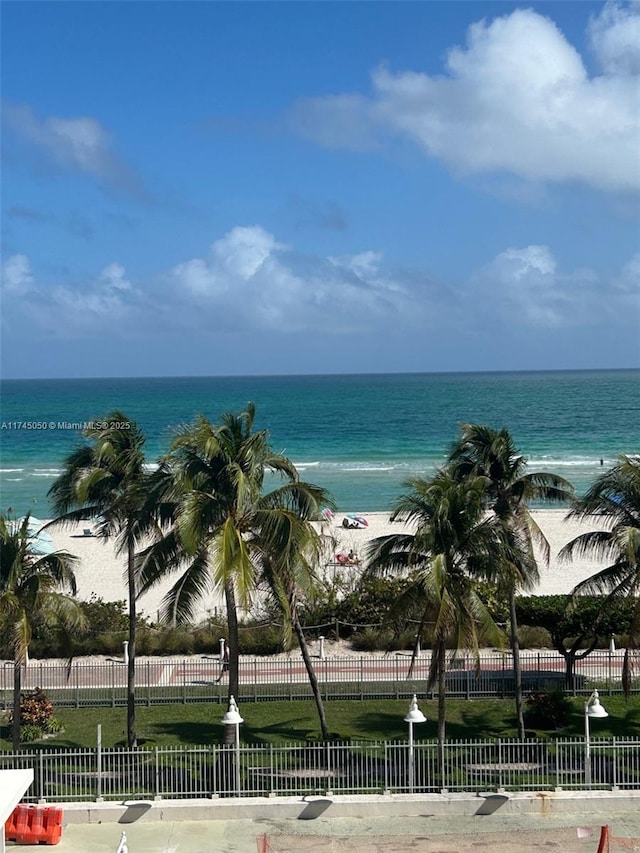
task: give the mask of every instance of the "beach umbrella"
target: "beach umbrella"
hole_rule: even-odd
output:
[[[368,522],[365,517],[357,514],[348,514],[348,518],[349,518],[355,521],[359,524],[365,527],[368,526]]]
[[[42,556],[53,553],[55,549],[52,536],[48,532],[40,530],[43,522],[30,516],[27,528],[27,533],[30,549],[33,553]],[[24,521],[24,517],[16,521],[16,530],[20,529],[21,526]]]
[[[40,556],[45,556],[55,552],[55,547],[50,536],[46,538],[38,536],[29,537],[29,544],[31,552]]]
[[[326,521],[330,521],[332,519],[334,515],[333,511],[329,508],[328,507],[324,507],[321,509],[321,513],[323,517]]]
[[[30,515],[27,527],[28,536],[38,535],[46,537],[51,541],[51,537],[49,533],[41,530],[45,522]],[[23,524],[25,517],[18,519],[16,523],[18,528]]]

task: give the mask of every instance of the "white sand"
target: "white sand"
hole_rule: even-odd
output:
[[[126,564],[125,556],[115,556],[113,543],[104,541],[94,536],[83,536],[83,529],[92,525],[86,522],[71,530],[50,530],[56,549],[69,551],[80,559],[76,571],[79,598],[87,599],[93,594],[107,601],[127,600],[127,590],[124,575]],[[536,510],[533,514],[552,547],[549,567],[539,562],[541,582],[532,594],[544,595],[568,593],[579,582],[604,566],[599,562],[582,558],[571,563],[559,563],[557,555],[562,546],[579,534],[596,527],[593,523],[581,524],[574,521],[565,521],[565,510]],[[337,514],[332,522],[322,524],[322,531],[328,538],[326,550],[327,563],[333,562],[335,553],[353,551],[362,555],[367,542],[375,537],[403,530],[403,524],[389,522],[389,513],[363,513],[369,525],[360,530],[346,529],[341,526],[343,514]],[[142,596],[139,603],[140,610],[154,620],[163,597],[177,577],[177,575]],[[199,602],[198,618],[202,619],[224,613],[223,601],[219,595],[212,591]],[[354,566],[346,571],[355,574],[360,570]]]

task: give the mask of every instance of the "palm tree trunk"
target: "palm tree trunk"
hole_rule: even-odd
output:
[[[439,765],[441,780],[441,786],[445,788],[445,744],[446,730],[445,713],[446,691],[446,642],[443,638],[438,641],[438,716],[438,747]]]
[[[512,652],[514,674],[515,706],[517,722],[518,737],[522,741],[526,739],[523,711],[522,676],[519,643],[517,633],[516,596],[515,587],[511,587],[509,594],[510,626],[510,640]]]
[[[239,683],[239,639],[238,620],[234,585],[232,580],[228,580],[225,584],[224,589],[227,612],[228,634],[229,663],[228,700],[232,696],[238,701]],[[225,726],[224,743],[234,743],[235,733],[232,726]]]
[[[15,753],[19,752],[20,748],[21,706],[21,683],[22,663],[18,658],[14,662],[14,678],[13,701],[12,745],[13,751]]]
[[[129,748],[137,748],[137,741],[135,719],[135,668],[136,646],[136,589],[134,567],[135,548],[134,543],[130,541],[127,547],[127,571],[129,606],[128,659],[127,668],[127,740]]]
[[[323,702],[319,687],[317,676],[313,667],[308,647],[297,612],[294,609],[292,617],[293,627],[297,637],[299,645],[314,697],[321,730],[322,738],[325,742],[330,740]]]

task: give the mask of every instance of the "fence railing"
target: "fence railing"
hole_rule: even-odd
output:
[[[325,699],[404,698],[416,692],[424,694],[430,661],[429,652],[423,652],[412,667],[410,653],[314,658],[314,667]],[[33,661],[22,670],[22,685],[25,692],[40,686],[58,706],[126,706],[127,667],[119,660],[88,662],[78,658],[68,666],[61,662]],[[200,656],[180,659],[140,658],[136,661],[136,700],[139,705],[197,701],[226,701],[226,673],[218,683],[221,670],[217,657]],[[521,659],[524,691],[544,690],[552,686],[577,694],[589,692],[596,686],[602,693],[621,693],[621,671],[624,652],[597,652],[576,663],[572,681],[567,683],[564,658],[554,651],[522,652]],[[303,660],[298,653],[287,657],[241,658],[239,699],[243,700],[304,699],[312,696]],[[479,674],[472,654],[461,652],[448,661],[447,692],[451,697],[511,697],[515,691],[511,654],[498,652],[481,655]],[[0,663],[0,708],[10,708],[13,700],[13,662]],[[633,691],[639,690],[640,686],[634,682]]]
[[[280,795],[396,793],[481,792],[502,790],[537,791],[564,789],[617,789],[640,790],[640,740],[591,739],[588,771],[584,739],[521,742],[513,740],[446,742],[441,763],[437,742],[316,743],[279,746],[214,745],[188,748],[118,749],[41,750],[14,754],[0,752],[0,768],[34,768],[34,782],[25,799],[32,802],[45,802],[195,798]]]

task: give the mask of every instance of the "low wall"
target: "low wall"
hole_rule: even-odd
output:
[[[311,820],[321,816],[341,818],[350,817],[371,818],[413,816],[455,817],[493,814],[546,816],[577,815],[587,818],[599,814],[611,815],[629,812],[637,813],[640,808],[640,791],[556,791],[533,793],[502,793],[490,792],[474,795],[459,793],[400,795],[357,795],[261,798],[237,798],[186,800],[148,800],[119,802],[69,803],[55,804],[64,810],[64,822],[92,824],[111,822],[125,824],[141,821],[298,819]]]

